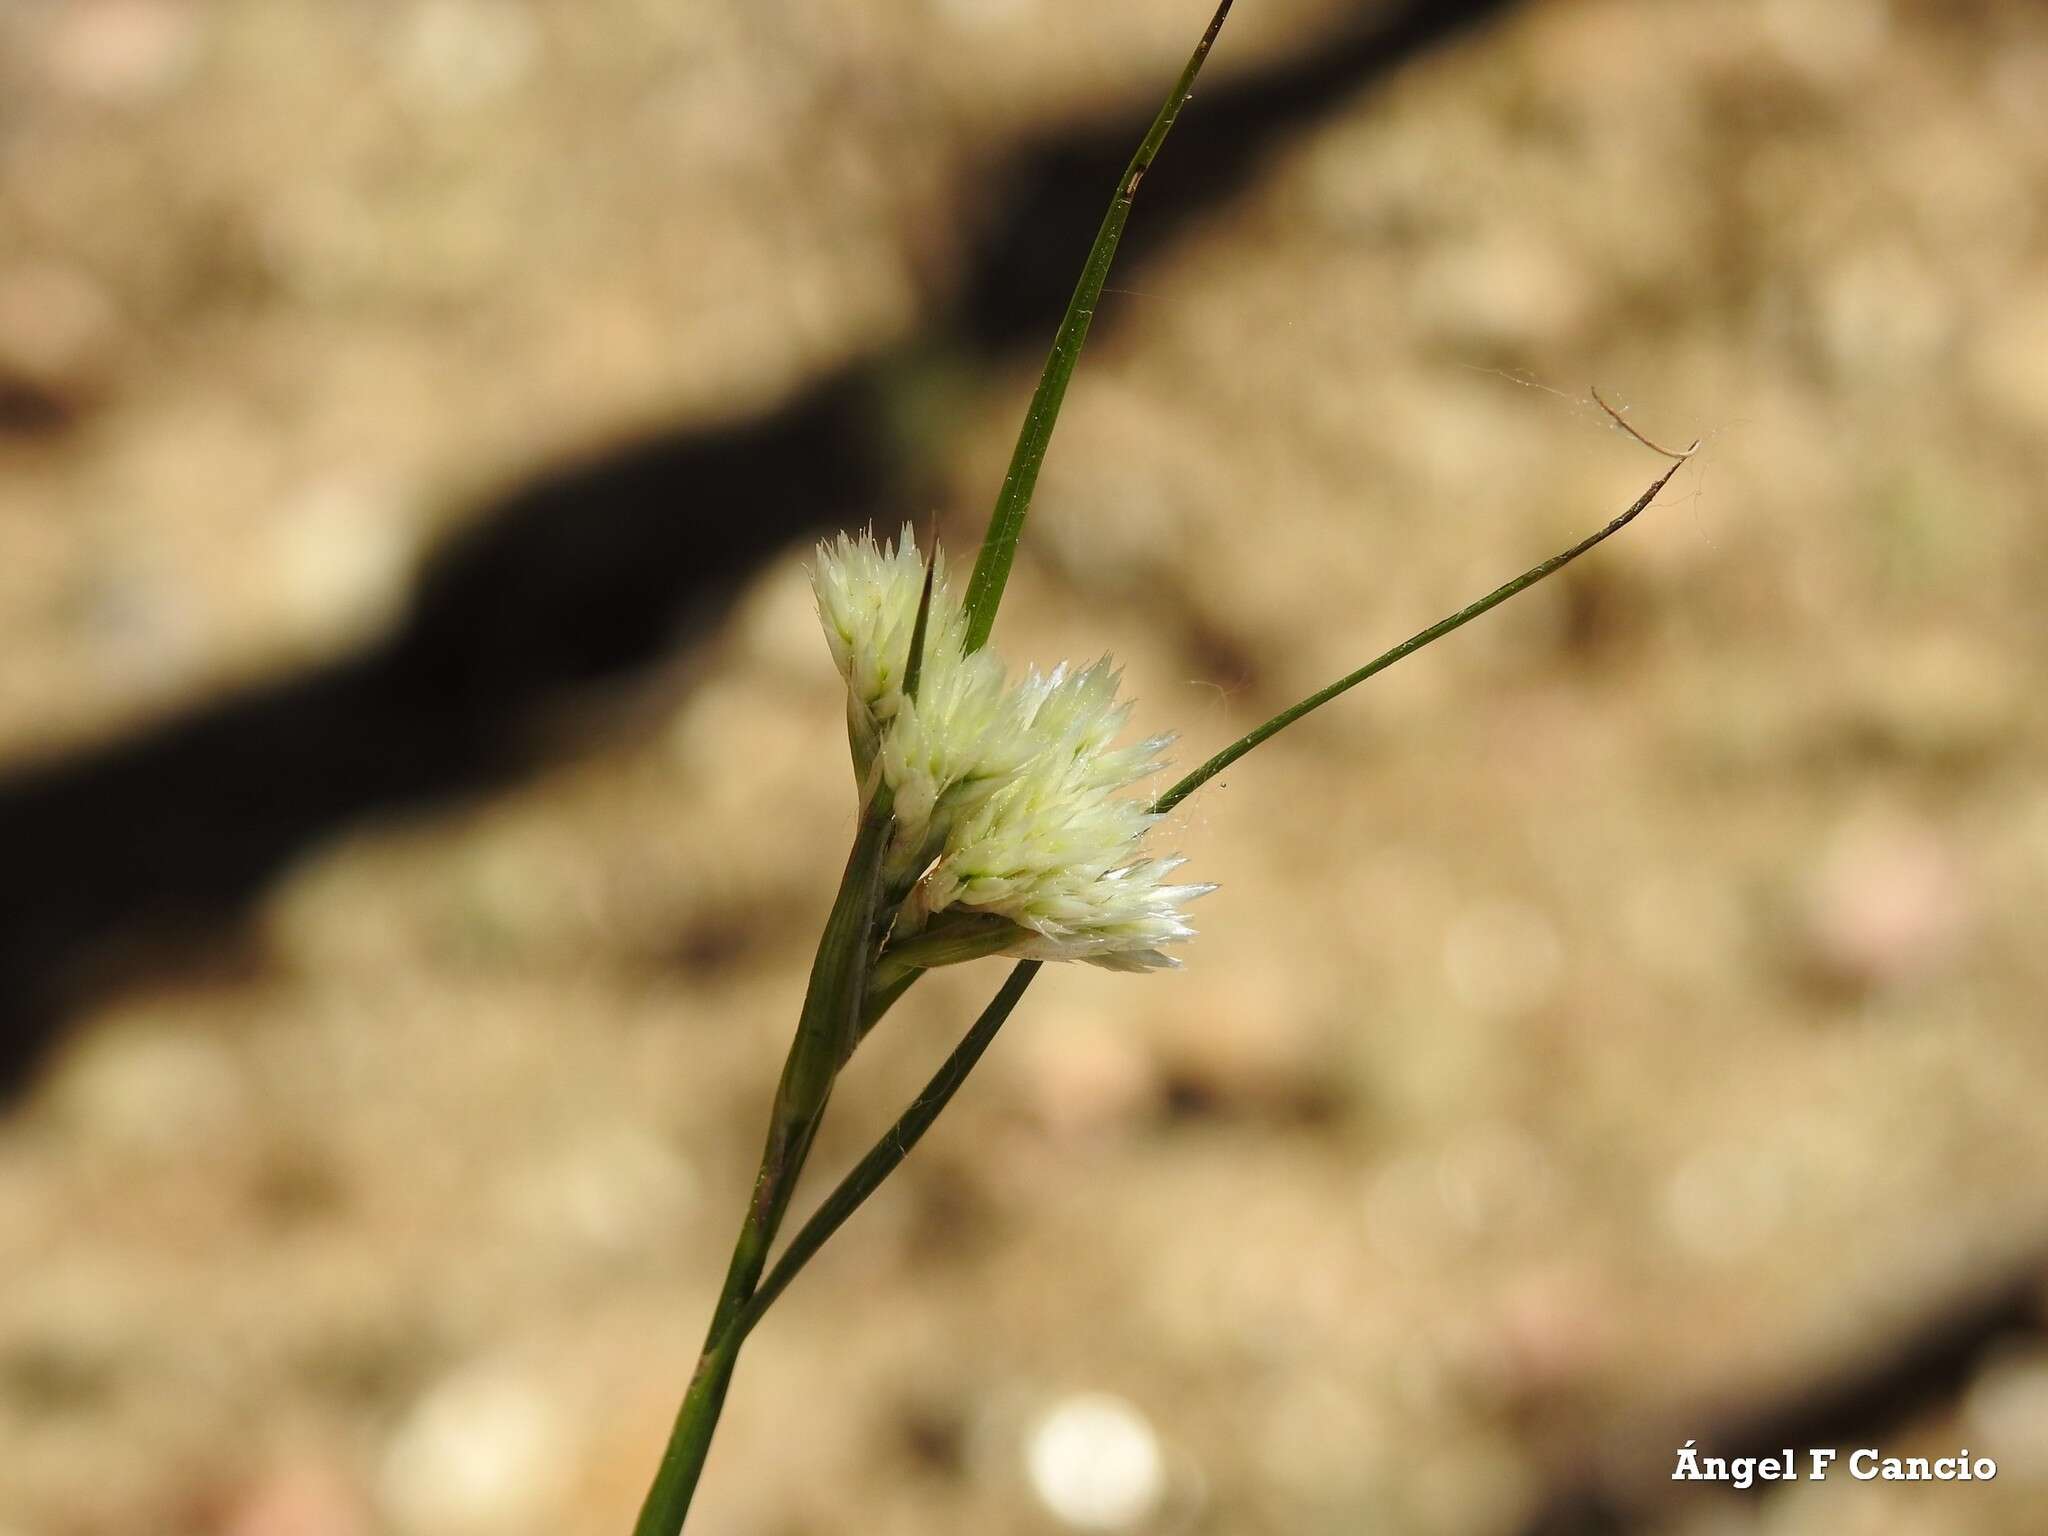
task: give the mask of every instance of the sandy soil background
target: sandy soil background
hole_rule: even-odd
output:
[[[1336,1532],[2035,1533],[2048,1500],[2048,1038],[2048,711],[2048,18],[2018,0],[1544,0],[1500,10],[1267,125],[1240,180],[1204,188],[1200,115],[1379,24],[1371,7],[1245,0],[1190,111],[1178,217],[1116,272],[1050,462],[996,641],[1017,664],[1116,653],[1148,729],[1179,730],[1184,762],[1609,517],[1658,471],[1587,399],[1595,382],[1650,436],[1704,444],[1653,514],[1581,567],[1319,716],[1194,798],[1163,833],[1218,890],[1178,975],[1048,974],[929,1143],[792,1291],[750,1347],[700,1502],[704,1532]],[[626,1529],[699,1340],[854,809],[834,678],[808,607],[803,527],[928,515],[971,548],[1051,327],[972,336],[951,300],[1018,185],[991,170],[1079,125],[1141,123],[1205,18],[1186,0],[828,0],[722,7],[649,0],[81,0],[0,0],[0,778],[8,827],[19,1086],[0,1121],[0,1533],[510,1536]],[[94,777],[96,757],[347,661],[413,612],[415,573],[556,465],[608,462],[668,433],[734,435],[848,369],[864,381],[880,494],[801,505],[738,474],[659,487],[685,549],[770,530],[654,618],[634,666],[567,663],[488,773],[321,814],[285,858],[129,920],[305,785]],[[936,977],[890,1019],[842,1085],[815,1166],[842,1168],[910,1094],[1000,974],[987,964]],[[1989,1485],[1799,1484],[1757,1497],[1668,1481],[1685,1440],[1996,1457]],[[586,558],[573,515],[545,569],[510,568],[477,664],[582,645],[521,595]],[[75,788],[93,859],[33,839],[50,783]],[[413,738],[336,709],[324,727],[381,773]],[[429,735],[465,682],[434,675],[401,716]],[[164,869],[151,837],[191,824],[190,846]]]

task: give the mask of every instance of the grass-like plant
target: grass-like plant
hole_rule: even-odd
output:
[[[812,579],[830,651],[847,685],[848,732],[863,816],[819,945],[787,1061],[771,1105],[765,1150],[701,1355],[635,1529],[635,1536],[676,1536],[682,1529],[744,1340],[804,1266],[907,1155],[958,1090],[1046,962],[1072,960],[1138,971],[1174,964],[1161,947],[1193,936],[1183,909],[1210,887],[1171,880],[1180,860],[1146,855],[1141,844],[1153,824],[1222,770],[1305,715],[1559,570],[1627,525],[1652,502],[1689,454],[1680,454],[1632,505],[1600,529],[1293,705],[1231,744],[1148,802],[1129,791],[1157,768],[1167,736],[1117,746],[1127,712],[1108,661],[1010,682],[987,645],[1056,420],[1136,192],[1184,105],[1232,6],[1223,0],[1117,186],[1045,365],[965,591],[956,593],[937,549],[920,556],[907,526],[892,547],[845,535],[820,547]],[[923,1090],[800,1228],[771,1269],[767,1262],[841,1069],[868,1031],[928,968],[998,955],[1017,958],[1007,979]]]

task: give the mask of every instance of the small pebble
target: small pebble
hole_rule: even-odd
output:
[[[50,35],[47,59],[51,80],[79,96],[115,105],[143,104],[169,94],[189,78],[198,60],[202,45],[200,7],[177,0],[75,0],[58,10],[58,20]]]
[[[405,498],[400,487],[372,475],[340,474],[302,484],[279,509],[272,557],[278,598],[292,627],[308,642],[335,643],[371,634],[396,617],[407,595],[416,552]]]
[[[1964,1405],[1964,1420],[1971,1439],[1988,1448],[1996,1446],[2001,1473],[2048,1480],[2048,1350],[2039,1347],[1999,1357],[1991,1363],[1969,1390]]]
[[[167,1023],[138,1021],[107,1026],[82,1038],[60,1067],[49,1097],[65,1117],[101,1145],[141,1153],[189,1150],[215,1141],[246,1124],[251,1104],[240,1065],[230,1050],[202,1032]]]
[[[112,382],[122,331],[113,300],[99,283],[73,264],[27,263],[0,270],[0,385],[37,392],[61,413],[72,414],[104,395]]]
[[[1807,896],[1806,930],[1812,957],[1825,975],[1854,986],[1893,988],[1937,973],[1953,959],[1965,935],[1967,919],[1964,878],[1944,839],[1930,826],[1898,814],[1883,812],[1855,816],[1834,829]]]
[[[1076,1530],[1113,1532],[1135,1530],[1156,1516],[1164,1504],[1168,1482],[1163,1448],[1148,1421],[1132,1405],[1113,1395],[1082,1394],[1062,1400],[1040,1418],[1028,1433],[1025,1462],[1032,1487],[1046,1508],[1065,1525]]]
[[[505,1193],[512,1210],[537,1236],[550,1243],[574,1245],[602,1257],[617,1257],[676,1230],[697,1200],[697,1180],[693,1168],[661,1140],[641,1128],[619,1125],[590,1131],[514,1170]]]
[[[256,1479],[236,1497],[223,1526],[224,1536],[371,1536],[372,1526],[356,1494],[336,1468],[317,1460],[309,1459],[282,1464]]]
[[[400,80],[416,100],[431,106],[458,108],[479,104],[512,92],[525,82],[538,60],[542,38],[528,10],[520,6],[474,0],[425,0],[398,31],[395,67]]]
[[[553,1529],[572,1477],[567,1441],[569,1430],[546,1392],[536,1383],[505,1367],[489,1365],[468,1368],[438,1382],[415,1405],[387,1447],[378,1482],[380,1500],[393,1525],[408,1536],[487,1536]]]

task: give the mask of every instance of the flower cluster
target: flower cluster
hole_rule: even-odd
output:
[[[1130,707],[1117,701],[1119,674],[1108,660],[1009,682],[989,651],[964,652],[966,618],[936,553],[924,656],[914,700],[902,686],[926,572],[907,526],[892,548],[844,534],[820,547],[812,581],[828,643],[848,690],[848,722],[855,767],[866,791],[877,777],[891,796],[896,829],[884,865],[892,901],[900,904],[889,946],[909,963],[925,965],[997,953],[1134,970],[1173,965],[1160,946],[1192,936],[1181,908],[1213,887],[1169,881],[1181,860],[1141,856],[1139,843],[1156,818],[1130,790],[1158,769],[1168,736],[1117,747]]]

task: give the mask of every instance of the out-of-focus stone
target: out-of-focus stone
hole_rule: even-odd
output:
[[[1529,1226],[1545,1227],[1554,1193],[1555,1174],[1543,1148],[1537,1141],[1510,1125],[1481,1122],[1436,1158],[1436,1184],[1443,1208],[1456,1226],[1475,1235]]]
[[[1856,0],[1770,0],[1759,8],[1762,39],[1771,45],[1777,63],[1802,75],[1816,87],[1843,87],[1870,67],[1891,39],[1890,7]]]
[[[839,686],[827,646],[821,633],[807,569],[815,557],[807,546],[799,559],[782,559],[741,599],[727,626],[736,650],[769,677],[814,689],[824,695],[836,695]],[[965,579],[956,570],[954,580]]]
[[[990,26],[1014,21],[1036,9],[1035,0],[927,0],[930,9],[945,20],[966,27]]]
[[[395,486],[370,476],[339,475],[310,482],[288,499],[279,517],[276,554],[277,594],[287,611],[284,616],[304,643],[329,645],[370,634],[393,617],[404,599],[416,549],[405,518],[403,498]]]
[[[1969,1390],[1963,1410],[1969,1434],[1981,1445],[1997,1447],[2000,1471],[2037,1479],[2048,1478],[2048,1349],[2036,1348],[2000,1357],[1986,1369]]]
[[[1112,1394],[1092,1393],[1065,1398],[1040,1417],[1028,1431],[1025,1453],[1029,1482],[1041,1502],[1063,1525],[1079,1531],[1118,1532],[1140,1529],[1164,1507],[1169,1489],[1167,1461],[1158,1437],[1147,1419],[1133,1406]]]
[[[1065,1014],[1044,1021],[1044,1027],[1030,1032],[1023,1043],[1025,1082],[1036,1120],[1049,1131],[1062,1139],[1084,1139],[1130,1126],[1154,1110],[1164,1093],[1157,1062],[1142,1040],[1112,1020]]]
[[[105,394],[113,372],[121,336],[115,305],[103,287],[75,265],[30,262],[0,270],[0,397],[31,395],[44,402],[43,411],[70,415]]]
[[[1956,760],[1994,753],[2007,745],[2021,715],[2028,688],[2010,655],[1976,637],[1948,631],[1929,635],[1873,664],[1861,682],[1859,704],[1870,716],[1866,723],[1896,750],[1920,760]],[[1950,551],[1934,550],[1937,559]]]
[[[1180,1108],[1285,1121],[1317,1117],[1338,1107],[1350,1086],[1331,1069],[1339,1048],[1327,1035],[1328,1006],[1282,966],[1238,966],[1228,970],[1218,965],[1184,1003],[1177,1001],[1155,1047],[1165,1090]]]
[[[1980,326],[1969,354],[1970,371],[1989,411],[2037,429],[2048,423],[2048,283],[2005,295]]]
[[[112,1025],[89,1033],[60,1067],[48,1099],[86,1135],[103,1145],[137,1151],[188,1149],[216,1138],[245,1119],[249,1109],[247,1087],[237,1060],[227,1048],[203,1033],[181,1029],[175,1024],[138,1021]]]
[[[1510,1403],[1542,1403],[1574,1391],[1610,1360],[1614,1341],[1609,1322],[1616,1300],[1602,1273],[1591,1266],[1564,1261],[1514,1275],[1503,1285],[1485,1342],[1490,1354],[1481,1364],[1495,1390]]]
[[[1662,1215],[1669,1237],[1704,1262],[1733,1263],[1751,1255],[1775,1237],[1784,1226],[1790,1194],[1784,1169],[1771,1150],[1744,1143],[1712,1144],[1680,1165],[1664,1191]]]
[[[76,0],[59,9],[57,23],[49,35],[47,59],[51,79],[77,95],[110,104],[133,105],[159,99],[182,85],[190,76],[202,52],[202,7],[182,0]]]
[[[1553,242],[1528,231],[1517,238],[1505,234],[1445,253],[1444,259],[1420,272],[1417,291],[1410,302],[1416,314],[1464,346],[1528,349],[1555,344],[1580,330],[1593,305],[1583,269]]]
[[[222,1528],[224,1536],[370,1536],[373,1528],[360,1496],[334,1467],[318,1459],[288,1461],[259,1476],[235,1497]]]
[[[1952,336],[1956,325],[1955,296],[1923,263],[1899,246],[1878,246],[1847,252],[1825,279],[1819,303],[1823,339],[1837,367],[1861,380],[1897,380],[1926,368]]]
[[[436,1383],[414,1406],[387,1447],[377,1484],[384,1513],[405,1536],[516,1536],[560,1529],[564,1500],[573,1480],[571,1430],[539,1383],[504,1365],[488,1364],[466,1368]]]
[[[396,73],[415,99],[439,107],[462,108],[487,101],[518,89],[537,64],[542,39],[530,12],[525,7],[468,0],[424,0],[397,30]]]
[[[697,1176],[689,1164],[644,1128],[624,1124],[595,1129],[513,1171],[504,1196],[513,1211],[537,1236],[554,1243],[567,1242],[602,1255],[618,1255],[644,1243],[662,1243],[677,1229],[697,1198]]]
[[[1946,839],[1929,825],[1900,813],[1882,810],[1856,814],[1835,829],[1822,856],[1806,899],[1805,936],[1811,960],[1826,978],[1851,985],[1885,989],[1935,975],[1955,958],[1970,926],[1965,876]]]

